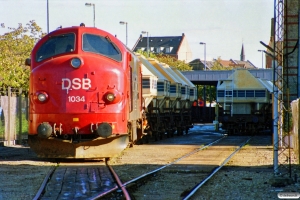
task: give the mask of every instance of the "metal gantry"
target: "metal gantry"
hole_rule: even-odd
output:
[[[277,176],[284,176],[289,175],[290,179],[292,177],[291,162],[291,136],[290,132],[291,128],[290,120],[291,116],[290,101],[290,90],[288,77],[289,77],[288,55],[292,53],[287,52],[287,42],[288,38],[287,31],[287,6],[285,0],[274,0],[274,12],[273,35],[273,65],[274,101],[273,108],[274,114],[274,119],[273,123],[274,127],[273,131],[274,159],[274,174]]]

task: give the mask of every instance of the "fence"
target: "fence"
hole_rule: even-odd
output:
[[[0,124],[0,145],[5,146],[9,146],[23,143],[27,140],[28,130],[28,101],[27,92],[22,91],[22,89],[9,88],[6,89],[0,88],[0,94],[1,92],[0,101],[0,113],[1,117]]]

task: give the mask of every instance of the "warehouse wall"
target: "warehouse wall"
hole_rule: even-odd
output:
[[[292,144],[295,155],[297,160],[299,165],[300,157],[300,147],[299,149],[300,143],[300,129],[299,125],[300,123],[299,118],[300,120],[300,114],[299,110],[300,106],[300,100],[298,99],[293,101],[292,101],[291,105],[292,113],[293,119],[292,117],[293,127],[292,134],[293,140],[293,144]]]

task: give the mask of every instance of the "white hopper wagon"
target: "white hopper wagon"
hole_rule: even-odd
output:
[[[174,77],[177,82],[181,83],[181,100],[184,100],[182,101],[189,99],[189,95],[188,91],[189,89],[189,85],[180,77],[175,73],[169,65],[165,64],[161,65],[166,69],[166,71]]]
[[[171,67],[172,70],[183,80],[184,80],[189,87],[188,96],[189,94],[189,99],[192,103],[195,100],[197,100],[196,86],[187,78],[176,68],[175,67]]]
[[[222,123],[222,128],[226,130],[230,133],[249,133],[253,134],[257,133],[261,130],[270,130],[272,126],[272,100],[271,95],[273,86],[271,82],[254,77],[248,70],[244,69],[236,69],[232,75],[225,80],[219,80],[217,87],[217,103],[223,107],[220,109],[219,118],[219,122]]]
[[[166,64],[165,63],[161,63],[158,61],[152,58],[148,58],[148,61],[165,77],[170,81],[170,99],[172,100],[176,100],[181,98],[181,87],[182,83],[179,81],[162,66]]]
[[[148,59],[150,63],[166,77],[167,77],[171,84],[170,87],[170,98],[166,100],[163,107],[160,108],[160,113],[164,115],[164,119],[163,120],[167,122],[166,128],[167,132],[173,134],[175,126],[178,134],[183,134],[183,131],[188,132],[188,129],[192,127],[190,107],[185,104],[185,101],[189,99],[189,94],[182,94],[182,86],[186,92],[188,88],[188,84],[173,71],[168,65],[164,63],[160,63],[160,62],[154,59]]]
[[[163,102],[164,102],[166,98],[169,98],[170,92],[169,94],[170,81],[155,68],[145,57],[139,54],[137,54],[137,55],[140,60],[142,64],[142,82],[143,86],[141,87],[143,88],[142,95],[145,100],[145,107],[147,108],[150,103],[154,99],[157,99],[157,101],[155,100],[155,105],[156,107],[156,103]]]

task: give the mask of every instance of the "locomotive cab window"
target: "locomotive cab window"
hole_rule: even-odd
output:
[[[74,51],[75,43],[75,34],[73,33],[68,33],[70,34],[66,34],[55,36],[50,36],[48,40],[43,44],[42,45],[37,51],[36,57],[36,61],[39,62],[51,57],[58,55],[58,54],[69,53]]]
[[[108,36],[105,37],[97,35],[87,34],[83,34],[82,46],[82,50],[86,52],[91,52],[103,55],[108,57],[117,61],[121,61],[122,59],[121,53],[119,49],[115,46]]]

